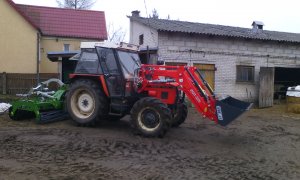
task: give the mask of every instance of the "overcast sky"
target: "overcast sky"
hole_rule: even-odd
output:
[[[216,24],[234,26],[250,28],[253,20],[263,21],[265,25],[264,29],[276,31],[280,31],[300,33],[300,11],[299,13],[300,4],[300,0],[219,0],[185,0],[181,1],[177,0],[97,0],[96,4],[93,6],[92,10],[96,10],[105,11],[107,23],[111,23],[114,24],[115,28],[122,27],[127,31],[127,36],[129,33],[129,21],[126,16],[131,14],[132,9],[141,11],[141,16],[147,16],[146,10],[150,15],[154,7],[158,12],[160,18],[165,18],[169,15],[171,19],[178,20],[205,23]],[[57,5],[56,0],[13,0],[15,3],[56,7]]]

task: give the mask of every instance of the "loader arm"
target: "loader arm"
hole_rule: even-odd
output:
[[[195,67],[189,66],[171,66],[149,65],[142,65],[139,72],[139,78],[138,93],[147,92],[149,96],[159,97],[157,91],[169,91],[171,95],[167,100],[161,99],[168,104],[172,104],[176,103],[174,98],[171,97],[176,95],[175,90],[172,94],[172,88],[184,92],[188,98],[195,107],[202,115],[204,117],[206,117],[218,124],[225,126],[235,119],[246,110],[250,108],[251,104],[229,97],[224,100],[218,101],[212,89],[209,85],[204,79],[201,75],[199,70]]]

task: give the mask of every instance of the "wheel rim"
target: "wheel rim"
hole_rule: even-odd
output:
[[[139,114],[138,119],[139,126],[143,129],[147,131],[154,131],[159,127],[161,122],[160,118],[160,114],[154,109],[149,107],[145,107]]]
[[[84,119],[88,118],[94,113],[95,109],[95,101],[92,94],[88,91],[84,89],[77,89],[73,94],[71,98],[71,107],[74,114],[76,116],[79,118]]]

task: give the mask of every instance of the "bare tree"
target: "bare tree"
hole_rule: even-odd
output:
[[[152,11],[152,15],[148,15],[150,16],[150,18],[158,19],[159,17],[159,15],[156,9],[154,8]]]
[[[89,9],[95,4],[96,0],[56,0],[57,3],[59,7],[65,8],[76,9]]]
[[[111,42],[117,43],[124,42],[125,37],[126,35],[126,31],[121,27],[115,28],[114,24],[112,23],[111,22],[108,26],[108,41]]]

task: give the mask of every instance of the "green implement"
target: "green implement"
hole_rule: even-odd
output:
[[[64,100],[65,94],[67,90],[67,86],[58,79],[50,79],[41,83],[36,87],[31,89],[28,94],[17,95],[23,97],[18,100],[13,102],[9,110],[9,117],[14,120],[18,120],[35,118],[37,123],[46,123],[55,121],[62,120],[68,117],[68,113],[64,111]],[[58,84],[59,87],[57,91],[49,91],[48,87],[50,83],[54,83],[53,82]]]

